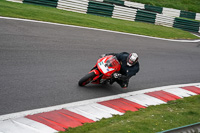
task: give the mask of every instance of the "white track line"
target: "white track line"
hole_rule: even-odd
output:
[[[149,38],[154,39],[169,41],[176,42],[188,42],[192,43],[196,42],[200,42],[200,39],[194,40],[179,40],[167,39],[155,37],[153,37],[142,35],[128,33],[113,31],[109,30],[105,30],[101,29],[93,28],[78,26],[73,25],[61,24],[49,22],[39,21],[35,20],[23,19],[18,18],[4,17],[0,16],[1,19],[16,20],[20,21],[33,22],[39,23],[50,24],[60,26],[72,27],[77,28],[87,29],[101,31],[115,33],[127,35],[134,36]]]
[[[200,38],[200,36],[196,34],[192,33],[194,35]]]
[[[0,121],[22,117],[29,115],[37,114],[38,113],[47,112],[55,110],[57,110],[65,108],[69,108],[71,107],[84,105],[91,104],[98,102],[114,99],[120,98],[123,97],[123,98],[134,95],[141,94],[145,93],[150,92],[156,91],[163,90],[171,88],[175,88],[189,86],[199,86],[200,84],[200,83],[192,83],[190,84],[186,84],[174,85],[159,87],[147,89],[138,91],[130,92],[122,94],[121,94],[110,96],[99,98],[92,99],[88,100],[81,101],[65,104],[55,106],[44,108],[37,109],[31,110],[20,112],[14,113],[3,115],[0,116]]]

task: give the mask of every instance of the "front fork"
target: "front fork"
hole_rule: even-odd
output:
[[[96,76],[94,77],[92,83],[96,84],[100,84],[100,81],[103,75],[104,74],[100,73],[98,69],[96,68],[98,67],[94,67],[89,73],[94,72]]]
[[[111,79],[102,79],[103,75],[102,72],[101,74],[97,68],[89,72],[94,72],[97,76],[93,78],[93,79],[92,83],[97,84],[104,84],[108,82],[109,80],[109,83]]]

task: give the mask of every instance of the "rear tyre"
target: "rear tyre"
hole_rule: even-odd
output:
[[[84,86],[92,81],[95,76],[96,76],[94,72],[90,72],[92,73],[89,73],[82,78],[80,79],[78,84],[80,85],[78,86]]]

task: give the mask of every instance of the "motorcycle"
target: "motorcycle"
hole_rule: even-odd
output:
[[[115,73],[119,72],[121,68],[121,66],[119,62],[116,57],[117,56],[109,55],[104,57],[103,57],[97,60],[97,61],[96,65],[92,68],[90,72],[80,79],[78,84],[80,85],[78,86],[84,86],[90,83],[95,84],[104,84],[108,82],[112,79],[112,75]]]

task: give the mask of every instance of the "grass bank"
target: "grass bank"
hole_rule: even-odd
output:
[[[27,4],[23,4],[5,1],[6,0],[0,0],[0,16],[23,18],[37,20],[51,22],[66,24],[82,26],[110,30],[124,32],[143,35],[151,36],[156,37],[172,39],[199,39],[199,38],[186,31],[183,31],[178,29],[165,27],[163,26],[157,26],[152,24],[137,22],[128,21],[97,16],[93,15],[76,13],[68,11],[61,10],[54,8],[35,5]]]
[[[198,13],[200,13],[200,9],[199,4],[200,6],[200,1],[198,0],[191,0],[193,1],[189,0],[130,0],[128,1],[136,2],[140,3],[153,5],[156,6],[165,7],[177,9],[181,10],[190,11]]]
[[[168,102],[168,104],[164,104],[155,106],[151,106],[145,109],[140,109],[139,111],[133,112],[128,112],[124,114],[126,115],[120,116],[115,116],[111,118],[107,119],[103,119],[97,122],[88,124],[84,124],[84,125],[76,128],[72,128],[66,131],[66,132],[67,133],[153,133],[166,130],[183,126],[195,123],[200,122],[200,95],[196,95],[198,96],[194,96],[186,98]],[[58,132],[61,133],[65,133],[65,132]]]

